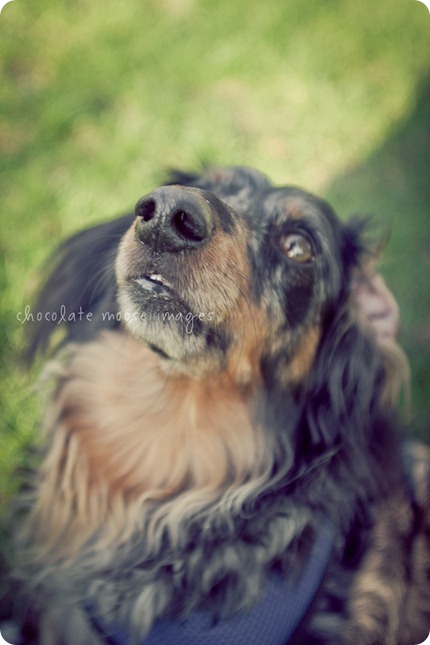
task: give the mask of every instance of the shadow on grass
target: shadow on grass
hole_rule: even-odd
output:
[[[414,107],[409,116],[379,149],[359,167],[352,169],[336,179],[325,195],[340,213],[349,214],[354,212],[373,213],[376,219],[387,223],[391,234],[380,265],[381,270],[400,305],[401,319],[400,341],[406,352],[411,363],[412,373],[412,412],[411,433],[430,443],[430,111],[430,78],[418,94]],[[360,136],[359,130],[354,136]]]

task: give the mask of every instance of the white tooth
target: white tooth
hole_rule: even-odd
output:
[[[172,285],[159,274],[150,274],[149,277],[149,279],[155,281],[168,288],[172,288]]]

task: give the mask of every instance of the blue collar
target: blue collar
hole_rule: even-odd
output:
[[[258,603],[248,611],[239,612],[228,618],[214,624],[210,614],[204,611],[195,612],[182,622],[172,619],[161,619],[155,622],[142,645],[237,645],[260,645],[264,642],[273,645],[284,645],[290,641],[306,617],[323,582],[331,557],[334,541],[334,533],[332,525],[327,522],[322,527],[301,575],[294,583],[275,575],[271,577]],[[107,624],[94,616],[94,612],[87,607],[92,626],[107,645],[128,645],[130,640],[126,631],[114,624]]]

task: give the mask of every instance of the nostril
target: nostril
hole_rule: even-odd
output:
[[[208,233],[204,220],[196,217],[184,210],[178,210],[173,214],[171,222],[177,233],[187,240],[195,242],[201,242],[207,237]]]
[[[156,204],[155,200],[149,200],[138,204],[136,208],[136,215],[142,218],[143,222],[147,222],[153,219],[156,211]]]

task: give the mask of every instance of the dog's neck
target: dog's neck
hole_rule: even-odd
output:
[[[230,377],[227,372],[201,381],[178,375],[172,376],[160,366],[160,358],[141,343],[122,333],[109,332],[80,352],[70,362],[66,379],[59,397],[62,418],[68,434],[76,438],[89,463],[90,471],[103,479],[112,488],[157,499],[163,499],[190,488],[215,492],[228,485],[240,483],[267,466],[263,437],[254,415],[255,399],[250,392],[232,385]],[[72,410],[68,416],[64,410]]]

